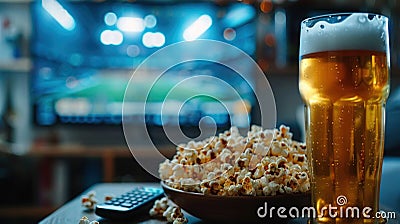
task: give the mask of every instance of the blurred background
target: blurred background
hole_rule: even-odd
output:
[[[144,59],[162,47],[178,42],[199,39],[212,39],[232,44],[252,57],[259,65],[269,81],[275,96],[277,111],[277,124],[289,124],[296,140],[304,139],[302,119],[303,104],[298,89],[298,64],[299,24],[303,19],[320,14],[336,12],[361,11],[379,13],[390,17],[391,65],[391,93],[387,107],[387,124],[385,158],[395,161],[383,170],[399,178],[396,172],[400,167],[396,159],[400,155],[398,134],[400,105],[399,78],[400,69],[400,2],[393,0],[353,0],[254,0],[232,1],[223,0],[205,1],[161,0],[157,1],[133,0],[118,1],[96,0],[89,1],[79,0],[64,1],[58,0],[0,0],[0,191],[0,223],[35,223],[96,182],[158,181],[146,173],[135,161],[126,145],[121,126],[121,112],[124,92],[133,71]],[[207,116],[213,118],[218,131],[225,130],[232,124],[241,127],[249,122],[260,124],[259,110],[252,88],[257,89],[257,77],[249,75],[245,80],[233,71],[219,64],[197,61],[182,63],[168,70],[152,90],[144,116],[152,140],[167,155],[174,153],[174,146],[163,133],[160,110],[162,101],[173,86],[180,81],[194,75],[209,75],[217,77],[232,85],[246,102],[247,108],[243,110],[233,96],[223,90],[217,84],[204,81],[194,86],[180,87],[168,106],[173,107],[185,101],[179,115],[179,127],[187,136],[196,137],[200,132],[198,125],[201,118]],[[381,197],[385,204],[400,210],[400,196],[392,193],[399,190],[385,188],[387,177],[382,184],[386,194]],[[220,95],[224,102],[202,97],[188,100],[186,96],[195,94],[205,90]],[[132,117],[143,115],[139,109],[143,102],[131,96],[126,102],[132,109]],[[140,83],[131,83],[137,88],[150,83],[144,76]],[[233,55],[222,55],[228,61],[242,63]],[[175,52],[171,57],[180,57],[186,52]],[[139,129],[135,133],[140,138],[144,131]],[[163,63],[154,63],[154,69],[158,69]],[[163,114],[172,119],[176,114]]]

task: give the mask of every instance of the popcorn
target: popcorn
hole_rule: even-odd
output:
[[[187,223],[187,219],[184,217],[183,213],[182,213],[180,208],[175,206],[169,206],[166,211],[163,213],[163,217],[165,217],[167,221],[167,222],[172,223]]]
[[[79,224],[99,224],[99,222],[94,220],[95,221],[91,221],[87,218],[89,217],[84,216],[79,220]]]
[[[263,176],[265,172],[263,165],[260,163],[258,163],[256,167],[256,169],[253,175],[254,180],[255,179],[258,179],[262,177],[263,177]]]
[[[164,217],[166,218],[167,222],[171,223],[172,222],[174,221],[171,216],[173,211],[173,208],[175,207],[171,206],[169,207],[164,211],[163,216]]]
[[[252,146],[254,146],[254,153],[258,155],[263,155],[261,156],[267,155],[269,151],[269,147],[266,146],[264,142],[260,142],[262,143],[256,143]]]
[[[89,224],[90,223],[89,219],[85,216],[84,216],[79,220],[79,224]]]
[[[268,183],[268,187],[270,192],[270,195],[276,195],[277,191],[280,189],[280,185],[274,181]]]
[[[94,210],[95,206],[97,203],[98,202],[96,198],[95,199],[95,194],[97,194],[93,191],[90,191],[88,194],[88,195],[83,196],[81,200],[81,202],[82,206],[83,206],[90,210]]]
[[[242,168],[248,167],[249,163],[249,159],[247,158],[240,158],[242,159],[238,159],[236,162],[236,164],[239,168],[243,169]]]
[[[178,207],[173,207],[172,211],[171,216],[170,218],[174,221],[179,218],[183,218],[183,213],[182,213],[180,208]]]
[[[302,170],[302,167],[298,164],[293,164],[293,165],[289,167],[291,172],[293,172],[291,173],[297,172]]]
[[[306,144],[292,140],[292,134],[289,127],[282,125],[278,129],[270,130],[264,130],[259,126],[252,126],[246,136],[241,136],[238,129],[233,127],[217,136],[213,136],[201,141],[192,141],[178,146],[176,153],[172,160],[167,160],[160,165],[159,169],[160,177],[169,186],[186,191],[198,192],[205,194],[234,196],[235,195],[272,195],[290,193],[309,192],[310,186]]]
[[[188,222],[187,218],[184,216],[180,208],[171,202],[168,198],[169,197],[163,197],[162,199],[156,200],[153,206],[150,210],[149,212],[150,216],[158,218],[164,218],[170,223],[183,224]]]
[[[293,160],[295,163],[302,164],[306,161],[306,158],[304,154],[294,154],[293,156]]]
[[[168,204],[168,199],[167,197],[163,197],[162,199],[156,200],[153,206],[150,210],[149,212],[150,216],[155,217],[162,217],[163,213],[165,212],[169,205]]]
[[[287,145],[283,142],[280,145],[278,141],[274,141],[271,150],[271,155],[276,156],[280,156],[287,157],[289,154]]]
[[[111,194],[109,195],[105,195],[104,200],[104,201],[108,201],[113,199],[115,196]]]
[[[188,220],[184,217],[180,217],[176,218],[173,222],[173,224],[183,224],[188,223]]]
[[[209,185],[210,187],[210,191],[211,189],[210,193],[215,195],[218,194],[219,190],[223,187],[216,181],[210,181]]]
[[[249,176],[245,176],[242,181],[242,190],[244,195],[254,195],[254,197],[256,192],[255,189],[253,187],[252,180]]]
[[[303,183],[307,181],[308,179],[308,174],[305,172],[299,172],[297,176],[301,184],[302,183]]]

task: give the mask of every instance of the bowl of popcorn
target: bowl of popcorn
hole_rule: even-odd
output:
[[[301,208],[310,206],[310,183],[305,144],[292,139],[292,134],[287,126],[281,125],[278,129],[264,130],[258,126],[252,126],[246,136],[242,136],[237,128],[233,127],[217,136],[213,136],[198,142],[192,141],[178,146],[176,153],[171,160],[167,160],[160,164],[159,172],[163,189],[168,198],[185,211],[194,216],[204,220],[219,221],[231,221],[242,222],[284,219],[299,217],[296,212],[302,212]]]

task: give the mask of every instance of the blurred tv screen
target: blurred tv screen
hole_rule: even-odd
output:
[[[42,1],[32,2],[33,30],[31,45],[34,63],[32,78],[32,89],[36,124],[41,125],[70,124],[120,124],[122,117],[122,106],[126,87],[135,69],[146,58],[163,47],[177,42],[198,39],[209,39],[222,41],[233,45],[254,57],[256,45],[255,10],[251,5],[240,3],[221,5],[209,2],[168,4],[164,3],[93,1]],[[153,87],[147,102],[143,102],[140,98],[130,97],[124,101],[134,111],[146,104],[146,124],[162,126],[160,108],[163,103],[171,108],[183,101],[187,102],[178,114],[164,114],[163,116],[179,116],[180,123],[184,125],[196,125],[203,116],[211,116],[217,125],[225,125],[231,122],[232,117],[226,111],[237,106],[237,102],[216,83],[211,83],[206,80],[187,86],[182,86],[176,89],[177,94],[169,102],[164,102],[167,93],[178,83],[188,77],[195,75],[208,75],[218,77],[231,85],[251,107],[254,102],[252,87],[254,80],[250,77],[243,78],[230,69],[220,64],[201,61],[193,61],[180,64],[168,70]],[[205,97],[199,97],[188,101],[186,97],[205,90],[220,95],[225,101],[221,102]],[[239,124],[251,118],[250,113],[239,111],[235,121]],[[138,88],[149,85],[148,80],[144,79],[140,82],[131,84]],[[171,57],[177,57],[188,52],[175,52]]]

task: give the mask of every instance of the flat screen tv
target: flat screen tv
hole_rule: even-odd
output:
[[[150,1],[127,2],[123,1],[51,1],[43,0],[32,2],[32,17],[33,25],[31,46],[34,67],[32,71],[32,96],[34,107],[34,119],[37,125],[48,126],[63,124],[88,124],[92,125],[109,124],[121,124],[121,111],[125,89],[135,69],[144,59],[165,46],[182,41],[188,41],[198,38],[222,41],[233,45],[254,57],[256,48],[256,10],[250,5],[237,2],[221,5],[211,2],[176,2],[172,4]],[[204,74],[214,76],[222,79],[237,89],[242,98],[246,100],[251,108],[254,103],[254,94],[251,87],[254,81],[250,76],[245,80],[229,68],[219,64],[202,61],[193,61],[177,65],[163,74],[163,81],[158,82],[152,90],[150,99],[146,102],[151,109],[146,110],[146,124],[151,125],[161,125],[161,114],[157,109],[165,98],[169,90],[182,80],[193,75]],[[232,121],[223,105],[235,107],[235,102],[231,102],[229,94],[216,84],[204,81],[193,85],[178,87],[175,102],[186,102],[179,115],[180,124],[189,126],[198,124],[199,120],[205,116],[212,117],[218,126],[225,126]],[[226,102],[221,102],[203,96],[188,101],[184,96],[205,90],[222,95]],[[128,104],[133,107],[144,103],[130,96]],[[140,82],[131,84],[139,88],[147,83],[145,78]],[[242,119],[251,119],[250,111]],[[176,57],[185,52],[177,52],[170,57]]]

